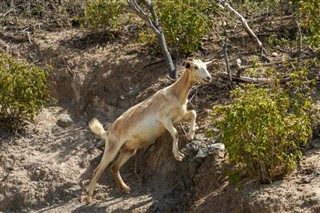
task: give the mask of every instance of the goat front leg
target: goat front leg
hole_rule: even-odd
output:
[[[187,121],[191,120],[191,122],[189,130],[187,134],[187,138],[188,140],[192,140],[194,138],[195,132],[196,119],[197,115],[195,110],[189,110],[191,111],[187,111],[183,118],[183,121]]]
[[[166,128],[171,135],[173,139],[173,146],[172,151],[174,156],[177,161],[182,161],[183,157],[184,159],[184,154],[180,152],[179,153],[178,146],[178,132],[174,126],[171,120],[167,118],[161,120],[162,125]]]

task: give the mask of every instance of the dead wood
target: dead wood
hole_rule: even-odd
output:
[[[264,48],[262,43],[255,34],[249,26],[246,19],[236,10],[232,7],[231,6],[226,0],[218,0],[218,4],[222,9],[226,8],[234,13],[240,20],[242,24],[245,28],[248,33],[255,39],[258,44],[260,49],[262,53],[264,53],[266,52],[265,48]]]
[[[271,78],[266,78],[260,77],[262,78],[246,77],[233,76],[235,75],[232,76],[232,80],[233,82],[244,83],[250,83],[259,84],[263,84],[265,85],[270,84],[275,82],[275,79]],[[280,79],[280,84],[284,84],[290,81],[292,79],[288,76],[286,76]],[[227,73],[221,73],[217,76],[221,78],[229,81],[229,74]]]

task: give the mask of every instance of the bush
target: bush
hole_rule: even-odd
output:
[[[189,53],[193,51],[198,49],[202,44],[201,37],[207,33],[211,30],[210,23],[210,19],[209,15],[213,13],[212,12],[213,4],[208,0],[203,1],[191,0],[163,0],[159,1],[156,1],[156,10],[159,20],[160,26],[161,26],[167,41],[169,47],[173,48],[177,48],[181,53]]]
[[[116,0],[89,0],[85,2],[85,8],[83,21],[85,26],[91,28],[95,30],[100,29],[113,29],[119,25],[120,25],[123,20],[123,19],[119,17],[123,14],[124,5],[122,1]]]
[[[29,1],[21,0],[2,0],[0,3],[0,13],[4,14],[6,12],[10,10],[10,8],[14,8],[14,13],[10,13],[6,16],[0,19],[0,24],[8,25],[10,29],[21,26],[21,19],[16,17],[23,17],[28,19],[28,22],[24,23],[24,28],[29,27],[28,30],[32,32],[38,30],[41,26],[41,30],[49,30],[51,31],[55,28],[60,28],[74,26],[78,25],[76,18],[83,16],[83,0],[58,0],[27,0]],[[41,19],[41,25],[38,24]]]
[[[320,33],[319,35],[320,29],[320,4],[319,0],[296,0],[293,2],[297,2],[299,14],[300,14],[303,25],[303,27],[309,31],[310,32],[310,36],[308,40],[309,40],[312,46],[319,47],[320,45]]]
[[[300,82],[306,81],[306,70],[291,74],[292,81],[288,84],[286,89],[281,88],[278,83],[274,84],[272,88],[259,88],[254,85],[247,85],[242,89],[238,88],[232,92],[233,103],[225,106],[218,106],[214,107],[214,121],[222,132],[221,139],[225,145],[229,155],[228,158],[230,162],[236,163],[241,171],[245,171],[249,176],[260,180],[269,182],[281,178],[295,168],[295,162],[302,154],[299,148],[311,138],[312,134],[311,104],[305,93],[308,88]]]
[[[189,53],[199,48],[201,44],[201,36],[202,36],[211,30],[210,23],[211,21],[209,17],[212,13],[213,3],[208,0],[203,1],[191,0],[186,1],[180,0],[156,0],[154,3],[160,26],[164,32],[168,47],[172,49],[178,49],[179,52],[185,53]],[[114,28],[124,23],[125,19],[120,16],[125,14],[124,10],[126,5],[123,1],[111,0],[90,0],[86,2],[84,16],[83,20],[84,26],[94,29],[103,29]],[[145,28],[140,34],[140,41],[145,42],[153,43],[157,41],[156,36],[152,33],[150,34],[151,29]]]
[[[13,129],[19,127],[22,123],[23,120],[33,120],[42,107],[50,103],[50,94],[46,83],[48,74],[47,70],[44,70],[37,66],[32,66],[25,62],[19,62],[12,58],[4,54],[0,54],[0,125],[8,129]]]

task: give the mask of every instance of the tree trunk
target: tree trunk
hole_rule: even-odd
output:
[[[169,76],[176,81],[177,77],[176,70],[173,64],[172,58],[170,53],[168,50],[166,43],[164,34],[158,22],[158,18],[154,9],[152,1],[150,2],[145,0],[141,0],[140,3],[145,5],[148,10],[151,14],[152,19],[149,16],[140,6],[137,2],[136,0],[127,0],[129,5],[133,8],[137,15],[147,22],[146,23],[151,27],[151,28],[157,36],[163,55],[167,64]]]
[[[169,77],[175,80],[177,79],[176,69],[175,69],[170,52],[169,51],[166,44],[165,37],[162,30],[160,29],[158,29],[160,32],[157,36],[162,52],[164,57],[167,64],[169,75]]]

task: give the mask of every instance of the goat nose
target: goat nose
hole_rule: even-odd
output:
[[[207,80],[211,80],[211,76],[210,78],[208,75]]]

